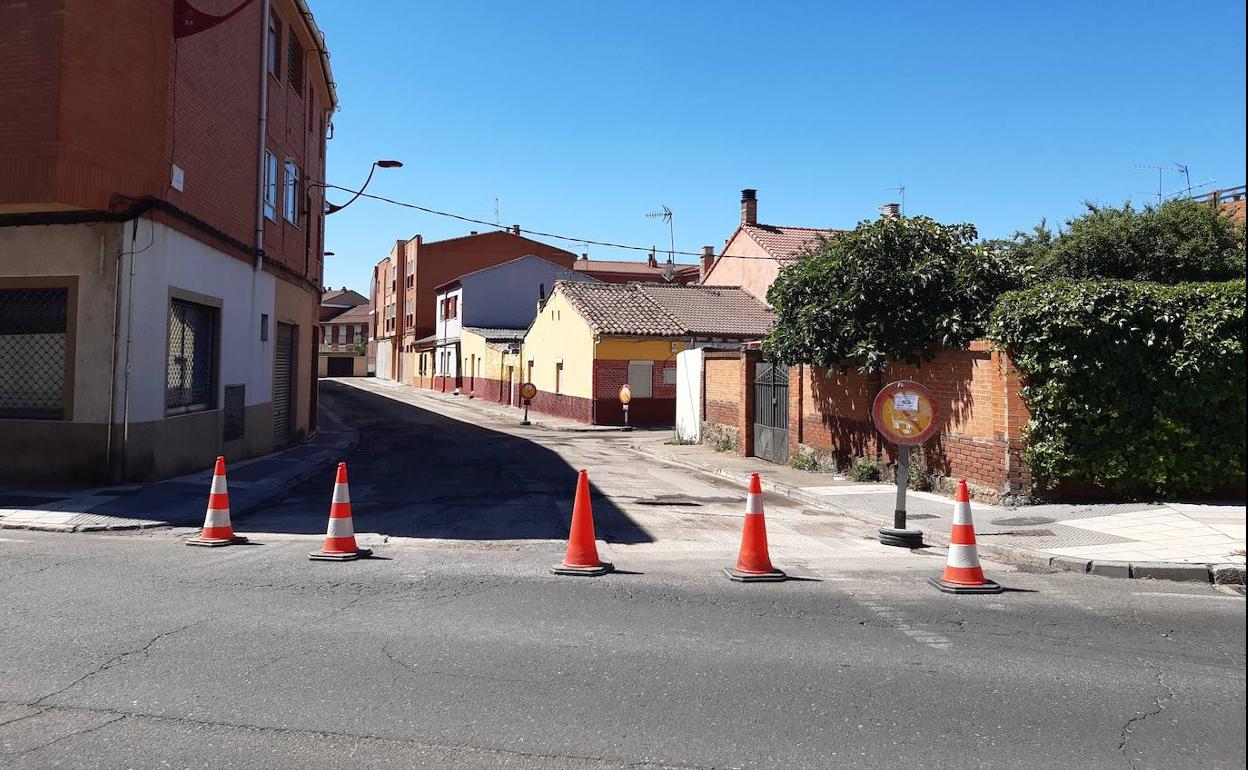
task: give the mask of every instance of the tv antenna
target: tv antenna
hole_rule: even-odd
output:
[[[660,219],[669,225],[670,251],[669,251],[667,263],[664,268],[663,275],[666,280],[671,281],[675,275],[674,260],[675,247],[674,246],[674,215],[670,208],[666,205],[662,205],[662,211],[653,211],[646,214],[646,217],[650,219]]]
[[[501,227],[501,223],[499,203],[499,199],[496,195],[494,198],[494,205],[493,210],[495,221],[496,227]]]
[[[900,200],[900,210],[901,216],[905,217],[905,194],[906,188],[904,184],[900,184],[896,187],[890,188],[885,188],[886,191],[894,191],[899,192]]]

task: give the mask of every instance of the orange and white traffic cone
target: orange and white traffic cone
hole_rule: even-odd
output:
[[[224,456],[218,456],[216,459],[204,525],[199,536],[185,541],[191,546],[218,547],[247,542],[247,538],[235,535],[231,524]]]
[[[772,582],[786,580],[786,574],[773,566],[769,556],[763,506],[761,485],[759,474],[753,472],[751,476],[744,520],[741,545],[737,564],[735,568],[725,567],[724,572],[733,580],[743,582]]]
[[[359,548],[356,542],[353,526],[346,465],[344,461],[338,464],[331,505],[327,533],[322,550],[308,555],[311,560],[344,561],[372,556],[371,550]]]
[[[991,594],[1000,593],[1004,590],[999,584],[985,578],[979,561],[966,480],[960,478],[955,496],[954,515],[946,568],[941,578],[929,578],[929,582],[942,592],[959,594],[964,593]]]
[[[611,563],[601,561],[598,556],[591,503],[589,482],[587,470],[579,470],[567,550],[563,562],[552,566],[551,571],[555,574],[581,576],[598,576],[613,571],[614,567]]]

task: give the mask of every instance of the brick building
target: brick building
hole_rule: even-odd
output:
[[[650,251],[645,262],[606,260],[591,260],[585,253],[575,262],[574,269],[579,272],[603,282],[612,283],[647,282],[669,282],[679,284],[687,284],[697,282],[700,276],[700,265],[672,264],[670,282],[665,274],[666,262],[660,263],[657,259],[654,251]]]
[[[325,134],[337,100],[324,40],[303,0],[104,0],[47,0],[0,6],[0,102],[6,106],[0,134],[0,426],[23,451],[0,470],[27,479],[153,479],[207,467],[215,456],[250,457],[302,439],[315,428],[316,345],[323,248],[323,201],[310,180],[324,179]]]
[[[343,287],[337,290],[330,290],[323,293],[319,311],[320,325],[320,340],[318,360],[318,377],[356,376],[366,376],[369,372],[369,327],[371,316],[368,299],[354,291]]]
[[[411,384],[418,384],[420,357],[429,357],[436,346],[436,293],[438,287],[467,273],[513,260],[526,255],[534,255],[568,269],[577,259],[572,253],[522,236],[518,225],[508,229],[425,243],[419,234],[409,240],[397,240],[389,255],[375,264],[370,294],[378,377]]]

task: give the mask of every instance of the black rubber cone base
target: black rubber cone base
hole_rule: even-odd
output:
[[[883,527],[878,530],[878,539],[881,544],[914,549],[923,547],[923,533],[919,530]]]
[[[582,576],[600,576],[614,571],[614,564],[607,562],[601,562],[599,566],[591,567],[583,567],[571,566],[561,563],[552,565],[550,569],[553,574],[559,575]]]
[[[960,594],[998,594],[1004,591],[1003,587],[991,580],[985,579],[984,585],[968,585],[951,583],[939,578],[932,577],[927,581],[943,593]]]
[[[334,553],[316,552],[309,554],[309,559],[313,560],[334,561],[348,561],[371,557],[373,552],[369,549],[359,549],[355,552],[341,553]]]
[[[192,538],[185,541],[187,546],[208,547],[218,547],[239,544],[243,544],[249,542],[246,536],[235,536],[229,539],[216,539],[206,540],[201,537]]]
[[[742,572],[732,567],[725,567],[723,571],[730,579],[739,582],[779,582],[787,579],[787,575],[782,571],[774,569],[770,572],[764,573],[756,573]]]

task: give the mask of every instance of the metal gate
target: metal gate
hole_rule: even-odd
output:
[[[788,398],[788,368],[773,363],[763,362],[758,365],[754,385],[755,408],[754,423],[754,455],[776,463],[786,463],[788,456],[788,418],[787,414]]]
[[[354,375],[354,358],[346,357],[337,357],[331,356],[327,358],[327,371],[326,376],[331,377],[349,377]]]
[[[275,446],[281,446],[290,443],[291,435],[294,395],[294,382],[296,375],[296,326],[279,322],[276,326],[276,344],[273,381],[273,424]]]

